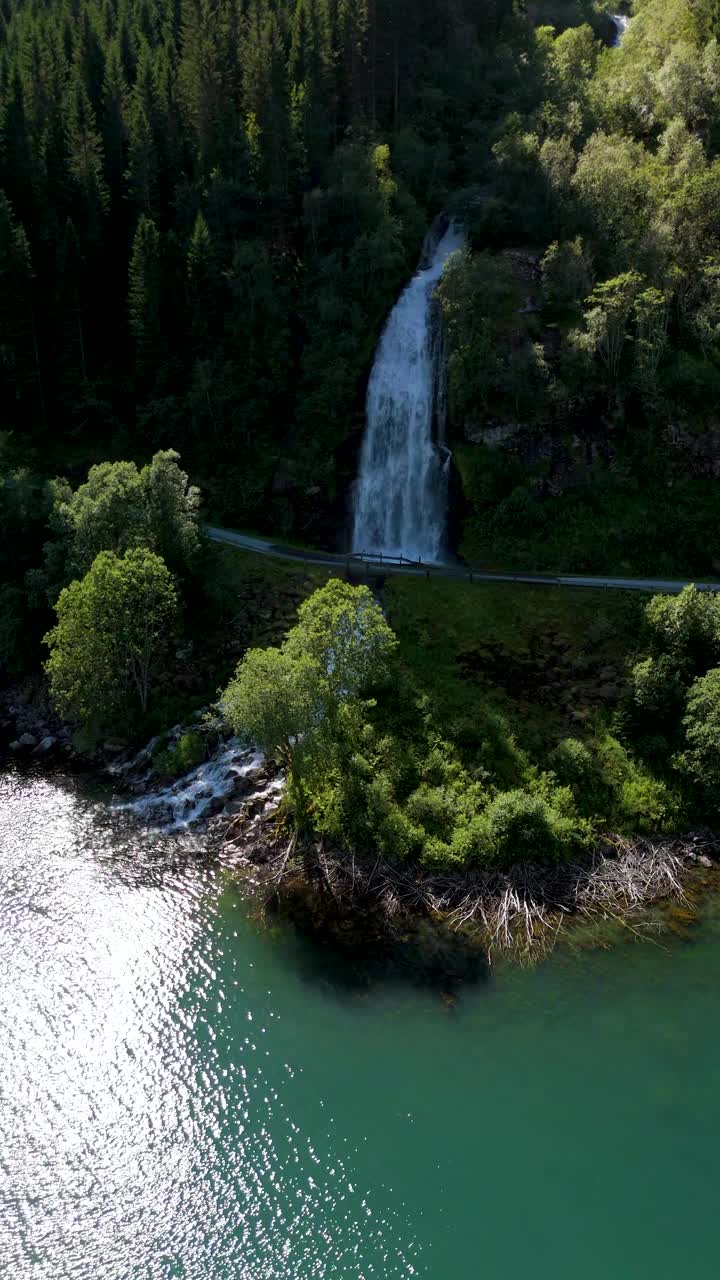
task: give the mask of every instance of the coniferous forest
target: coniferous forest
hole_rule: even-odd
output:
[[[18,448],[57,466],[177,448],[220,517],[317,535],[334,494],[349,480],[355,455],[342,452],[362,410],[363,382],[382,321],[419,253],[427,222],[466,181],[489,141],[489,120],[525,102],[520,62],[526,24],[504,0],[406,3],[400,0],[120,0],[39,3],[4,3],[0,64],[3,299],[1,325],[3,427]]]
[[[3,0],[0,54],[0,371],[4,467],[76,474],[106,457],[147,461],[156,448],[177,448],[216,519],[331,544],[342,525],[355,472],[367,372],[384,318],[416,262],[426,227],[442,209],[462,215],[474,250],[450,273],[444,299],[450,341],[451,411],[467,554],[508,563],[543,544],[548,566],[599,567],[603,512],[590,512],[584,486],[604,494],[611,527],[621,506],[636,516],[612,548],[618,563],[640,536],[649,562],[659,555],[641,490],[655,492],[665,457],[689,480],[673,494],[684,573],[708,570],[693,511],[712,521],[715,507],[695,480],[715,467],[711,418],[720,402],[718,223],[720,68],[715,0],[642,0],[620,50],[609,13],[592,0],[420,0],[51,0]],[[484,455],[482,425],[510,422],[544,434],[540,450],[523,438],[511,454]],[[595,470],[584,470],[577,449],[563,470],[579,482],[556,509],[567,434],[579,435]],[[516,545],[531,506],[537,507],[530,539]]]

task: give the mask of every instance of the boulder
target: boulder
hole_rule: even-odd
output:
[[[57,744],[57,738],[51,735],[45,735],[32,752],[33,756],[42,756],[47,754],[53,750]]]
[[[108,754],[117,754],[127,749],[128,743],[126,740],[119,738],[108,738],[103,744],[103,751]]]
[[[36,745],[36,738],[30,732],[26,732],[21,735],[17,741],[19,748],[24,749],[33,749]]]

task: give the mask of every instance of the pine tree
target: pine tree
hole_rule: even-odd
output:
[[[35,342],[32,301],[32,268],[29,244],[24,228],[16,221],[11,205],[4,193],[0,191],[0,384],[5,411],[22,427],[32,428],[31,411],[36,407],[41,391],[39,379],[39,364]]]
[[[251,0],[244,23],[241,54],[243,103],[250,154],[255,158],[255,172],[260,190],[276,209],[281,209],[287,200],[293,146],[290,127],[290,96],[285,52],[277,17],[267,0]]]
[[[336,67],[337,71],[337,95],[340,128],[345,127],[367,115],[369,100],[368,55],[368,0],[339,0],[337,11],[336,39],[337,43]]]
[[[316,172],[328,149],[335,125],[335,105],[333,101],[332,54],[329,17],[326,0],[296,0],[292,26],[292,38],[288,68],[294,107],[301,132],[303,148],[311,170]]]
[[[32,226],[36,210],[37,165],[32,149],[30,131],[26,113],[25,94],[17,66],[12,72],[5,98],[5,107],[2,123],[2,145],[0,149],[0,185],[11,199],[13,208],[22,222]]]
[[[198,213],[188,251],[187,265],[188,287],[188,297],[193,348],[196,356],[204,353],[213,324],[217,299],[216,292],[218,283],[212,241],[206,220],[202,213]]]
[[[74,402],[77,385],[87,380],[87,363],[85,309],[85,264],[76,227],[69,217],[65,225],[57,256],[56,269],[56,292],[55,303],[57,354],[57,380],[62,398],[66,401]]]
[[[136,370],[141,377],[149,378],[155,370],[162,353],[161,296],[162,267],[160,235],[154,222],[144,214],[139,220],[132,247],[129,271],[129,287],[128,302],[130,330],[135,343],[136,357]]]
[[[143,105],[139,100],[135,98],[130,113],[128,135],[128,168],[125,174],[130,198],[140,213],[152,216],[157,213],[159,185],[158,160],[152,129]]]
[[[104,53],[89,8],[84,4],[76,21],[73,61],[79,71],[83,86],[95,112],[99,112],[102,100],[105,65]]]
[[[156,107],[156,118],[161,124],[161,128],[156,128],[155,134],[158,157],[159,200],[161,208],[166,209],[172,201],[178,176],[185,168],[185,145],[178,99],[178,80],[176,59],[170,43],[166,42],[155,51],[153,61],[153,84]]]
[[[234,28],[232,8],[225,0],[183,0],[182,53],[179,71],[179,79],[189,132],[194,138],[194,148],[201,173],[207,176],[216,166],[229,173],[233,139],[238,129],[235,77],[231,74],[229,64],[232,51],[228,48],[228,39]]]
[[[105,176],[108,187],[116,199],[120,193],[121,185],[126,166],[125,160],[127,136],[125,117],[127,108],[128,90],[124,75],[119,43],[114,40],[108,47],[102,95],[102,112],[101,123],[105,160]]]
[[[102,142],[90,100],[77,68],[69,92],[66,107],[66,129],[68,152],[68,169],[75,186],[84,230],[89,239],[96,242],[100,236],[100,218],[108,209],[109,195],[104,176],[104,155]]]

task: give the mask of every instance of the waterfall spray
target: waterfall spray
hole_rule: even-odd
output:
[[[452,222],[437,244],[427,266],[418,271],[391,312],[378,347],[368,387],[365,432],[355,499],[353,550],[438,563],[443,558],[450,456],[444,441],[445,394],[443,341],[433,306],[434,292],[448,257],[465,243],[461,229]]]

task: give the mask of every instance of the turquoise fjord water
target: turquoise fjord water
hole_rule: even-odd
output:
[[[287,929],[275,937],[254,928],[229,876],[196,852],[146,838],[76,780],[10,772],[0,785],[0,1274],[14,1280],[230,1280],[423,1277],[432,1280],[503,1277],[507,1280],[645,1280],[717,1274],[718,1096],[720,929],[710,920],[690,944],[558,957],[538,971],[507,973],[466,986],[452,1009],[434,992],[393,979],[354,983],[329,952],[312,948]]]

